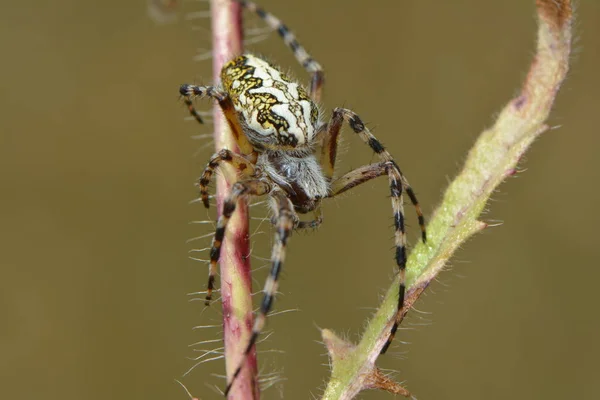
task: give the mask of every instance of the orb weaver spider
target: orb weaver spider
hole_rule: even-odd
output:
[[[200,196],[205,207],[209,207],[208,185],[216,169],[223,163],[233,165],[239,179],[232,187],[222,206],[211,248],[206,305],[211,301],[220,253],[228,222],[235,211],[238,202],[252,196],[270,196],[276,235],[271,259],[272,266],[264,287],[262,300],[244,356],[249,354],[263,328],[274,300],[289,238],[293,230],[318,227],[322,221],[320,205],[323,199],[334,197],[367,181],[386,175],[389,181],[394,223],[395,260],[399,271],[398,316],[403,307],[405,294],[406,240],[403,205],[403,190],[407,194],[416,210],[422,234],[422,241],[426,241],[425,221],[415,194],[396,162],[379,140],[375,138],[356,113],[346,108],[335,108],[329,121],[324,123],[318,104],[324,83],[324,74],[322,68],[297,41],[294,35],[281,21],[252,2],[234,0],[244,8],[254,13],[279,34],[299,62],[312,75],[309,91],[284,74],[281,70],[259,57],[251,54],[244,54],[236,57],[222,67],[220,86],[181,85],[180,92],[192,116],[202,123],[202,119],[194,107],[193,100],[197,98],[209,98],[217,101],[228,123],[239,149],[239,153],[223,148],[212,156],[199,180]],[[338,178],[333,178],[339,136],[344,122],[378,155],[378,162],[357,168]],[[381,349],[383,355],[393,340],[399,324],[396,318],[387,341]],[[241,362],[223,393],[228,394],[243,366]],[[314,220],[301,221],[298,214],[314,213]]]

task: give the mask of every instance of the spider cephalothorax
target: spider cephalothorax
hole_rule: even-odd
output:
[[[392,157],[378,140],[374,137],[355,113],[348,109],[335,108],[328,123],[322,123],[318,105],[324,80],[321,66],[310,57],[283,23],[251,2],[238,1],[245,8],[254,12],[281,35],[298,60],[312,76],[309,92],[272,65],[260,58],[250,54],[240,55],[226,64],[221,70],[221,87],[182,85],[180,91],[192,115],[202,122],[192,103],[193,99],[199,97],[213,98],[219,103],[239,147],[239,154],[223,148],[212,157],[199,181],[201,199],[207,208],[209,204],[207,186],[216,168],[222,163],[229,163],[235,168],[239,177],[225,201],[218,221],[210,255],[210,266],[206,302],[211,300],[220,252],[228,221],[235,210],[238,200],[253,196],[271,196],[276,230],[276,240],[272,255],[272,267],[264,289],[264,295],[245,354],[249,354],[265,324],[266,316],[272,307],[287,242],[292,230],[318,226],[321,222],[320,204],[322,199],[335,196],[376,177],[387,175],[389,180],[395,230],[396,262],[400,272],[398,316],[404,304],[406,255],[406,240],[402,196],[405,190],[416,209],[424,241],[425,237],[424,220],[415,194]],[[339,135],[344,121],[379,156],[379,162],[357,168],[338,178],[333,177]],[[397,318],[381,353],[386,351],[398,327]],[[229,392],[241,369],[241,363],[226,388],[225,395]],[[297,213],[303,214],[314,212],[314,220],[301,221]]]

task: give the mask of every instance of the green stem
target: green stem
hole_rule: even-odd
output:
[[[556,94],[567,72],[571,41],[572,10],[570,0],[536,0],[539,22],[537,52],[520,95],[510,101],[499,115],[493,127],[482,133],[469,153],[463,169],[446,191],[428,226],[428,242],[418,244],[411,253],[407,267],[407,301],[400,318],[404,317],[417,299],[442,269],[455,250],[471,236],[488,225],[478,219],[492,193],[505,178],[515,174],[518,162],[535,139],[549,127],[544,123],[549,114]],[[330,353],[332,361],[332,375],[322,399],[351,399],[363,389],[376,388],[392,391],[389,386],[373,383],[374,375],[378,372],[375,362],[386,339],[396,315],[398,281],[388,291],[381,306],[369,323],[358,346],[340,344],[340,340],[327,330],[323,330],[323,337]]]

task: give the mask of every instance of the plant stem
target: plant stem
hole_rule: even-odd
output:
[[[248,228],[248,210],[246,202],[242,200],[238,203],[236,211],[229,222],[219,261],[221,281],[221,292],[223,313],[224,342],[227,382],[231,381],[234,371],[243,359],[246,344],[249,342],[253,321],[252,293],[250,271],[250,252]],[[213,44],[213,82],[219,82],[221,67],[237,55],[242,53],[242,34],[241,11],[239,5],[228,0],[211,0]],[[228,398],[238,400],[259,399],[259,392],[257,362],[255,348],[246,358],[242,370],[230,392]],[[214,132],[216,150],[226,148],[238,152],[237,147],[220,108],[216,105],[214,109]],[[230,191],[231,183],[236,181],[235,171],[224,165],[217,179],[217,209],[221,212],[223,201]]]
[[[508,103],[498,117],[493,127],[482,133],[469,153],[463,169],[446,191],[441,204],[434,214],[428,226],[428,242],[418,244],[409,257],[406,276],[408,290],[405,306],[401,312],[400,319],[404,317],[410,308],[441,270],[457,248],[471,236],[488,225],[478,219],[490,196],[500,183],[517,172],[516,168],[520,159],[535,139],[549,127],[545,124],[556,94],[567,73],[571,42],[572,9],[570,0],[536,0],[539,24],[537,51],[520,94]],[[381,306],[369,323],[358,346],[340,344],[340,340],[330,330],[323,330],[322,335],[332,358],[332,375],[322,399],[352,399],[363,389],[374,388],[392,391],[382,385],[373,385],[373,378],[378,372],[375,362],[386,339],[396,315],[398,281],[388,291]]]

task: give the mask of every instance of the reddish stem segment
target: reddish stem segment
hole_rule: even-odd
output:
[[[253,323],[253,312],[249,254],[250,254],[248,227],[248,208],[244,201],[240,201],[236,210],[229,223],[220,257],[221,293],[223,309],[223,329],[227,378],[229,383],[236,368],[242,360],[245,344],[249,342]],[[239,5],[228,0],[211,0],[213,43],[213,82],[219,82],[221,67],[236,55],[242,54],[242,31],[241,10]],[[258,371],[255,348],[245,360],[244,366],[227,398],[239,400],[259,399]],[[214,112],[215,144],[217,151],[224,148],[237,152],[237,147],[219,107],[215,105]],[[222,171],[217,178],[217,209],[220,214],[224,199],[230,191],[231,185],[236,179],[235,173],[224,165]]]

